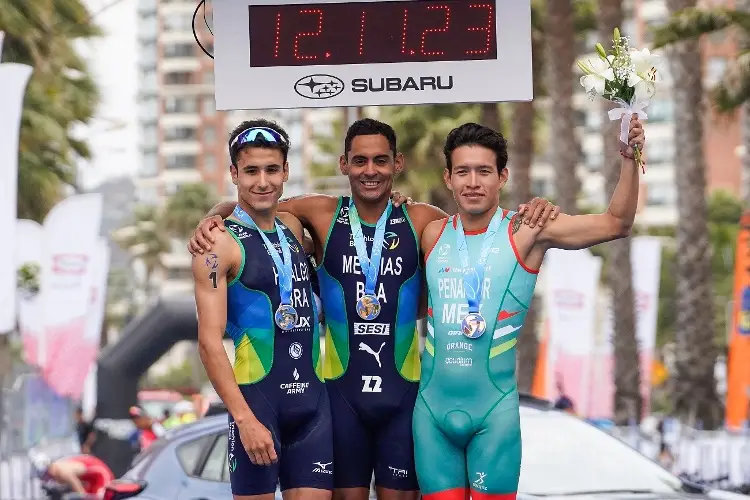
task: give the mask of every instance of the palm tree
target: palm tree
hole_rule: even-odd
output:
[[[536,137],[539,133],[537,118],[536,99],[535,101],[514,103],[512,107],[510,131],[509,154],[509,161],[511,165],[511,206],[515,207],[529,200],[533,194],[531,187],[531,168],[537,145],[540,141]],[[533,383],[538,353],[539,341],[536,331],[536,313],[540,299],[534,297],[518,341],[518,386],[521,391],[530,392]],[[546,65],[545,51],[546,41],[544,5],[541,0],[534,0],[531,5],[532,43],[532,63],[535,99],[548,97],[544,76]],[[596,25],[595,6],[591,0],[573,0],[574,33],[579,37],[594,29]]]
[[[84,59],[77,54],[75,47],[77,41],[97,36],[100,32],[92,22],[85,6],[80,0],[4,0],[0,5],[0,30],[6,34],[3,50],[3,61],[30,64],[34,69],[27,91],[21,127],[19,145],[18,216],[41,222],[48,211],[60,198],[63,184],[74,184],[76,163],[79,158],[88,158],[90,154],[86,143],[72,136],[72,125],[87,122],[93,117],[98,100],[98,93]]]
[[[745,153],[743,157],[743,169],[750,173],[750,0],[736,0],[735,7],[731,9],[722,7],[706,8],[688,8],[673,14],[668,22],[654,31],[654,44],[656,48],[667,46],[683,40],[693,40],[702,35],[733,28],[738,35],[739,55],[731,61],[722,79],[711,91],[714,107],[720,112],[731,113],[741,109],[743,142]],[[748,189],[746,202],[750,203],[750,189]]]
[[[480,105],[443,104],[423,106],[404,106],[383,108],[382,119],[393,126],[399,139],[399,148],[405,155],[407,165],[402,183],[409,185],[404,191],[411,193],[416,199],[428,201],[450,213],[455,213],[456,208],[453,199],[443,183],[442,174],[445,163],[443,155],[443,147],[446,137],[451,130],[462,123],[471,121],[476,122],[480,117]]]
[[[573,215],[578,214],[577,197],[580,187],[576,172],[579,156],[579,152],[575,129],[573,103],[574,66],[576,54],[575,21],[575,12],[573,0],[546,0],[545,39],[547,51],[546,57],[550,108],[549,120],[550,124],[550,137],[549,158],[556,174],[557,200],[562,212]]]
[[[636,333],[631,257],[631,239],[625,238],[608,244],[608,257],[605,261],[607,267],[606,272],[612,297],[614,341],[614,421],[619,424],[627,424],[630,419],[641,421],[643,402],[640,391],[640,371],[639,352]],[[602,134],[605,182],[607,195],[611,197],[619,179],[621,168],[619,138],[619,122],[609,120],[606,114],[611,105],[604,100],[602,104],[603,121]],[[613,31],[623,24],[622,0],[600,0],[597,15],[598,32],[602,42],[611,39]]]
[[[671,72],[674,83],[675,119],[675,164],[679,166],[679,173],[676,177],[677,189],[678,221],[676,233],[677,247],[676,318],[676,373],[671,387],[675,412],[677,416],[692,423],[700,419],[706,428],[713,428],[721,423],[721,408],[716,392],[714,377],[716,354],[714,338],[711,268],[711,256],[707,218],[705,164],[703,146],[703,128],[701,104],[704,96],[701,66],[701,53],[698,39],[680,41],[671,46],[670,55]],[[696,7],[696,0],[667,0],[668,11],[673,15],[684,9]]]
[[[181,185],[176,193],[169,198],[162,216],[162,221],[167,231],[173,236],[187,240],[193,233],[195,228],[207,212],[218,202],[218,197],[206,184],[197,183]]]
[[[130,253],[133,259],[141,261],[145,269],[145,274],[143,282],[139,284],[146,297],[150,297],[152,293],[151,283],[155,272],[163,270],[162,256],[171,250],[170,242],[167,233],[165,232],[161,214],[156,206],[137,206],[131,224],[112,233],[112,237],[115,242]]]

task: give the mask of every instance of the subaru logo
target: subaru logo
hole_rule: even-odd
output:
[[[316,74],[303,77],[296,82],[294,86],[295,92],[302,97],[309,99],[326,99],[334,97],[342,93],[345,88],[344,82],[337,77],[330,75],[320,74]]]

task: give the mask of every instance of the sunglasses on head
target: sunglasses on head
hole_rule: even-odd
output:
[[[286,144],[286,140],[276,131],[272,129],[264,127],[254,127],[243,131],[230,143],[230,149],[243,144],[257,141],[259,136],[263,138],[266,142]]]

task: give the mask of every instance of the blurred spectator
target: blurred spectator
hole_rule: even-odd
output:
[[[136,406],[132,406],[129,410],[130,417],[136,427],[136,431],[134,435],[139,448],[142,451],[149,447],[155,441],[160,437],[164,435],[165,431],[164,427],[147,415],[143,408]]]
[[[187,423],[194,422],[197,418],[195,414],[193,403],[184,400],[177,403],[173,408],[174,415],[164,421],[164,429],[171,429]]]
[[[76,432],[82,453],[87,454],[91,454],[91,449],[96,439],[96,433],[94,427],[94,418],[91,422],[87,422],[83,415],[83,411],[82,407],[78,406],[75,411]]]
[[[666,430],[665,432],[665,419],[662,417],[657,426],[657,430],[659,435],[660,447],[658,459],[660,464],[666,469],[671,471],[674,464],[674,458],[665,439]]]
[[[572,399],[568,397],[565,393],[563,382],[559,374],[558,373],[557,378],[556,386],[558,394],[558,398],[554,404],[554,408],[571,414],[575,414],[575,408]]]
[[[567,395],[561,394],[555,403],[554,408],[571,414],[575,414],[575,409],[574,405],[572,401]]]

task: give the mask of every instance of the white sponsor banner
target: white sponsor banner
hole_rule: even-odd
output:
[[[45,329],[39,351],[39,365],[45,370],[52,363],[66,339],[83,337],[86,327],[86,316],[90,305],[92,281],[94,277],[94,257],[97,253],[102,210],[102,199],[100,193],[77,195],[64,199],[51,210],[44,222],[44,230],[41,290],[42,295]]]
[[[594,342],[596,302],[601,268],[601,259],[592,255],[588,249],[572,251],[553,249],[547,252],[544,265],[545,279],[545,303],[549,327],[548,394],[558,396],[561,391],[572,400],[578,413],[583,415],[589,403],[591,365],[591,359],[594,348]]]
[[[94,363],[99,350],[100,341],[105,309],[110,252],[106,239],[100,237],[91,255],[92,259],[90,264],[91,280],[89,284],[88,301],[83,330],[73,329],[63,331],[64,338],[58,339],[59,346],[54,358],[49,360],[47,371],[49,384],[57,393],[70,396],[79,399],[84,391],[86,379]]]
[[[641,236],[632,239],[631,248],[631,262],[635,309],[636,335],[639,348],[639,360],[641,372],[641,391],[647,404],[650,399],[651,377],[652,366],[656,343],[661,257],[661,242],[657,237]],[[596,358],[594,372],[596,381],[592,389],[593,398],[590,417],[609,418],[613,415],[614,381],[614,320],[611,302],[612,298],[608,295],[604,302],[604,310],[600,317],[600,333],[597,337]]]
[[[18,325],[24,348],[24,357],[28,364],[38,364],[38,352],[40,337],[44,329],[42,303],[40,290],[23,290],[19,289],[17,295],[18,317]],[[17,271],[26,265],[31,272],[34,267],[37,273],[35,285],[39,286],[41,279],[43,240],[43,227],[34,220],[21,219],[16,221],[16,232],[15,247],[16,257],[15,261]]]
[[[18,144],[23,102],[26,87],[33,70],[30,66],[11,63],[0,64],[0,232],[7,243],[15,241],[17,208],[18,158]],[[0,320],[0,334],[14,330],[16,325],[16,271],[14,255],[16,247],[12,244],[0,245]],[[0,32],[0,54],[2,51],[2,36]]]

